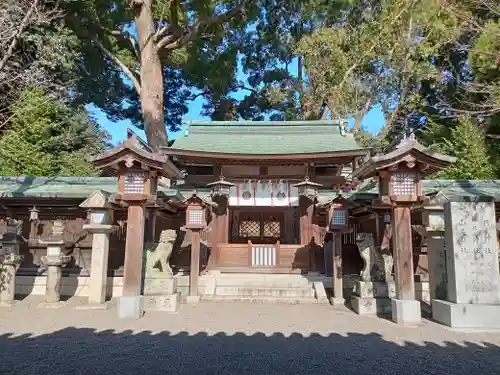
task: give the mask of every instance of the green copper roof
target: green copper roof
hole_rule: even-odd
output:
[[[428,195],[441,192],[452,200],[460,197],[475,196],[483,196],[494,197],[495,199],[500,201],[500,180],[422,180],[422,188],[425,195]],[[378,194],[378,185],[375,181],[371,183],[367,183],[357,192],[353,194],[353,199],[371,199]]]
[[[188,122],[185,134],[178,137],[173,144],[172,148],[192,151],[240,154],[256,154],[260,155],[273,154],[299,154],[359,150],[362,149],[357,144],[352,134],[341,131],[342,127],[347,126],[347,122],[337,120],[335,121],[249,121],[227,122],[222,121],[202,122]]]
[[[26,176],[16,177],[0,176],[0,198],[20,197],[33,198],[67,198],[84,199],[97,190],[101,190],[112,193],[117,192],[117,182],[116,177],[30,177]],[[423,191],[427,195],[441,192],[451,199],[470,196],[488,196],[500,201],[500,180],[423,180]],[[320,189],[317,199],[323,203],[336,198],[338,194],[356,200],[373,199],[378,193],[378,187],[376,183],[366,183],[358,192],[324,189]],[[170,197],[177,196],[179,200],[193,191],[180,188],[169,188],[159,183],[158,191]],[[198,193],[208,197],[210,189],[198,189]]]
[[[117,177],[36,177],[24,176],[16,177],[0,176],[0,198],[19,197],[46,198],[79,198],[84,199],[97,190],[101,190],[112,193],[117,193]],[[176,190],[169,189],[159,184],[158,190],[163,193],[170,196],[178,194]]]

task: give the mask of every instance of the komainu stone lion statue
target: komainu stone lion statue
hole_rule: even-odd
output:
[[[168,229],[161,232],[158,244],[154,250],[148,249],[146,252],[146,263],[145,270],[146,276],[153,277],[172,277],[173,275],[172,270],[169,264],[169,260],[177,235],[175,230]],[[156,268],[159,264],[160,269]]]
[[[372,233],[358,233],[356,239],[359,252],[364,262],[364,266],[361,272],[361,280],[369,282],[372,281],[389,281],[392,271],[393,261],[392,254],[386,249],[382,252],[377,251]]]

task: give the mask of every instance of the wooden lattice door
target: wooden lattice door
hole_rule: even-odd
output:
[[[284,212],[269,212],[247,211],[240,211],[233,215],[232,216],[232,242],[241,243],[247,242],[249,240],[253,243],[268,244],[275,243],[280,240],[284,232]]]

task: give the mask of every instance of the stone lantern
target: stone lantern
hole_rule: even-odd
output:
[[[21,237],[19,233],[20,226],[23,222],[12,219],[7,219],[7,232],[0,236],[0,305],[7,306],[14,304],[15,294],[15,279],[16,273],[23,259],[23,256],[19,254],[20,252]]]
[[[412,246],[411,211],[412,207],[423,202],[423,195],[421,185],[421,179],[425,176],[436,172],[448,166],[454,162],[455,158],[449,156],[438,154],[424,147],[413,136],[404,140],[393,150],[383,155],[372,157],[353,173],[353,177],[361,180],[377,176],[379,180],[379,198],[373,205],[384,206],[391,210],[392,240],[395,264],[396,297],[391,300],[392,319],[397,323],[408,324],[415,324],[421,321],[420,303],[415,298]]]
[[[94,160],[94,165],[100,169],[115,170],[118,177],[118,193],[110,196],[109,201],[118,206],[126,207],[128,211],[123,287],[123,294],[119,301],[119,317],[129,317],[138,318],[142,316],[144,311],[144,302],[141,295],[142,289],[143,255],[146,207],[155,208],[164,205],[157,198],[157,191],[158,177],[181,178],[181,172],[168,158],[144,145],[134,136],[128,139],[121,144]],[[102,213],[97,213],[96,219],[102,218]]]
[[[183,202],[186,206],[186,223],[183,229],[190,232],[191,244],[191,255],[190,274],[189,295],[187,298],[187,303],[198,303],[200,298],[198,294],[200,258],[200,232],[207,228],[207,209],[208,203],[194,192],[191,197],[190,197]]]
[[[113,221],[113,207],[109,201],[110,195],[107,191],[98,190],[91,194],[80,206],[81,207],[89,210],[89,223],[84,225],[82,228],[92,233],[92,248],[89,290],[89,306],[103,306],[106,296],[109,247],[110,234],[116,230],[117,226],[112,225]]]
[[[47,268],[46,293],[46,303],[39,306],[42,307],[46,307],[55,308],[59,307],[61,303],[60,299],[61,293],[62,267],[69,263],[71,260],[71,255],[64,255],[65,242],[63,237],[64,229],[64,222],[61,220],[56,220],[53,222],[51,234],[47,237],[39,241],[47,246],[47,251],[46,256],[41,256],[41,261]]]

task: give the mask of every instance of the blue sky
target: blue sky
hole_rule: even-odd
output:
[[[114,122],[107,119],[105,114],[97,108],[91,105],[86,108],[96,119],[101,126],[112,136],[112,142],[115,143],[124,139],[126,135],[126,129],[130,127],[140,135],[145,138],[144,132],[132,126],[129,121]],[[384,118],[380,108],[374,108],[362,119],[362,124],[369,132],[378,132],[384,123]],[[190,103],[188,113],[183,117],[183,121],[204,120],[210,120],[210,117],[200,115],[204,101],[203,97],[198,97],[197,99]],[[237,99],[242,99],[247,92],[245,90],[241,90],[232,96]],[[246,77],[240,68],[237,74],[237,80],[246,81]],[[295,60],[290,66],[290,71],[292,74],[297,71],[297,63]],[[169,139],[177,138],[176,137],[183,132],[181,131],[174,133],[169,133]]]

